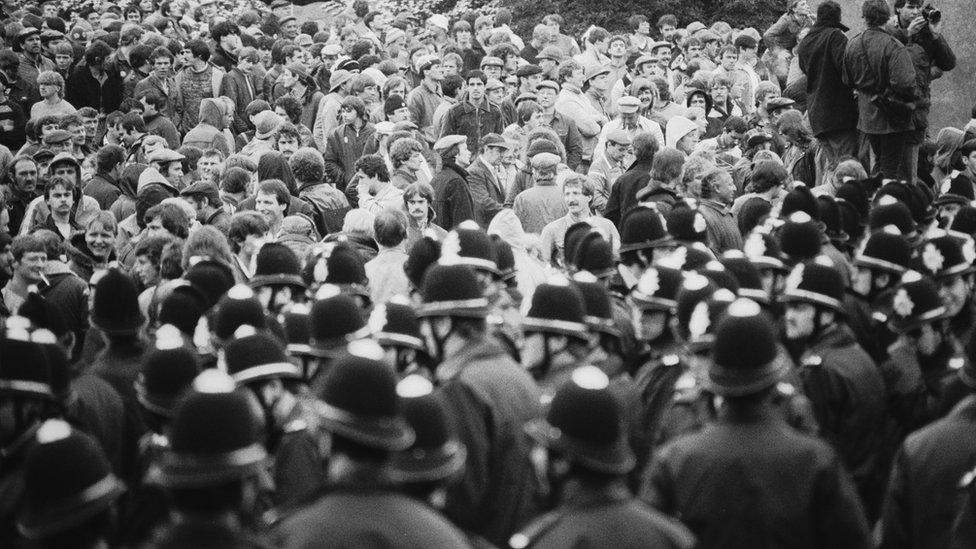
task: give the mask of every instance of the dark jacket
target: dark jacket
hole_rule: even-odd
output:
[[[236,67],[238,63],[238,59],[236,55],[221,48],[219,44],[218,44],[213,47],[213,52],[210,58],[210,63],[224,70],[225,73],[229,73],[232,69]]]
[[[882,532],[881,549],[918,549],[945,548],[949,546],[949,536],[957,508],[955,495],[962,477],[976,462],[976,397],[970,396],[962,402],[946,417],[910,435],[896,458],[885,498],[881,524]]]
[[[439,391],[456,422],[461,440],[467,449],[467,463],[462,477],[449,488],[444,512],[455,524],[498,545],[504,544],[527,517],[531,516],[537,495],[537,484],[529,456],[531,446],[523,428],[525,423],[541,415],[540,391],[524,368],[514,362],[499,345],[486,338],[472,340],[456,353],[447,357],[438,368]]]
[[[103,114],[108,114],[117,110],[123,98],[123,79],[116,70],[112,70],[107,64],[104,70],[107,77],[104,82],[100,82],[94,77],[86,64],[82,63],[74,68],[66,83],[66,100],[76,108],[91,107]]]
[[[496,133],[501,134],[504,130],[501,109],[484,98],[480,105],[476,106],[468,101],[462,101],[450,108],[444,118],[440,136],[453,135],[463,135],[467,137],[467,145],[473,156],[478,154],[480,147],[480,141],[482,137],[490,133]]]
[[[433,206],[439,225],[449,231],[465,220],[474,219],[475,209],[473,198],[467,183],[467,172],[452,161],[444,162],[443,168],[435,174],[431,181],[435,193]]]
[[[911,116],[891,117],[880,110],[872,101],[877,95],[886,93],[902,101],[912,101],[916,95],[916,75],[911,56],[907,48],[882,28],[872,27],[852,38],[846,47],[844,57],[843,80],[858,91],[858,130],[868,135],[880,135],[911,131],[914,127]]]
[[[913,122],[916,130],[925,130],[928,126],[928,118],[931,106],[931,82],[956,67],[956,56],[943,36],[933,34],[927,26],[915,36],[909,35],[907,28],[889,25],[887,29],[890,33],[908,48],[915,69],[916,81],[916,108],[913,115]]]
[[[884,383],[879,370],[872,359],[858,344],[851,330],[842,324],[828,329],[811,343],[801,360],[800,375],[804,392],[811,402],[821,430],[821,436],[832,443],[853,478],[869,517],[875,516],[886,479],[885,460],[883,456],[885,425],[887,418]]]
[[[797,54],[800,68],[807,77],[807,104],[811,128],[816,136],[839,130],[850,130],[856,128],[857,114],[857,105],[852,89],[843,81],[844,55],[848,40],[842,29],[829,24],[816,24],[799,45]]]
[[[338,189],[344,191],[356,172],[354,168],[356,162],[363,153],[365,145],[375,131],[374,125],[367,122],[358,131],[349,124],[343,124],[333,130],[327,137],[324,157],[326,174],[335,182]]]
[[[108,210],[117,199],[121,196],[122,192],[116,180],[111,176],[102,172],[97,172],[85,186],[83,190],[84,194],[93,198],[98,202],[101,210]]]
[[[659,451],[647,474],[642,496],[652,505],[668,515],[679,516],[697,537],[702,548],[811,548],[842,547],[851,549],[872,547],[870,532],[853,485],[839,458],[827,443],[800,433],[785,423],[771,407],[749,412],[724,409],[722,416],[699,432],[679,438]]]
[[[474,203],[474,215],[473,219],[483,227],[487,227],[491,220],[503,207],[505,190],[496,173],[478,157],[468,166],[467,175],[468,187]]]
[[[371,486],[365,482],[336,488],[312,505],[284,521],[273,536],[275,547],[342,547],[350,549],[363,549],[377,547],[397,547],[406,549],[463,548],[471,547],[462,533],[442,516],[423,504],[398,493],[393,487]]]
[[[564,498],[558,509],[535,519],[520,533],[533,549],[551,548],[555,549],[593,547],[618,547],[689,548],[694,546],[694,536],[678,522],[660,513],[633,497],[622,481],[596,487],[574,483],[568,496]]]
[[[220,91],[221,95],[226,96],[234,101],[235,107],[232,129],[235,134],[245,133],[249,128],[246,110],[251,101],[260,97],[261,87],[261,82],[252,75],[246,75],[239,69],[235,67],[224,76],[221,82]]]
[[[6,146],[10,150],[15,153],[24,145],[26,140],[25,127],[27,119],[25,112],[18,103],[8,98],[8,99],[0,103],[0,145]]]
[[[625,172],[619,177],[612,187],[604,211],[604,217],[614,223],[619,230],[623,216],[638,203],[636,196],[638,191],[644,188],[650,180],[651,161],[645,162],[636,162]]]
[[[566,117],[559,112],[555,112],[549,125],[554,132],[558,135],[566,150],[566,164],[575,171],[582,161],[583,144],[581,135],[575,121]]]
[[[886,385],[891,415],[897,423],[903,435],[913,431],[945,415],[950,406],[947,400],[950,396],[949,392],[959,378],[959,372],[964,369],[966,362],[965,354],[961,344],[954,338],[950,338],[930,357],[919,357],[915,348],[901,339],[889,349],[889,359],[881,365],[881,371]]]
[[[81,341],[88,328],[88,280],[83,280],[72,272],[65,263],[58,261],[49,261],[44,270],[49,283],[40,287],[40,294],[60,311],[67,328],[75,334],[76,340]]]
[[[668,187],[664,183],[654,180],[650,180],[647,185],[636,193],[636,203],[654,203],[658,211],[663,215],[668,214],[681,199],[675,191]]]

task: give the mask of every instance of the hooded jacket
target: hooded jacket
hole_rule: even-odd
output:
[[[200,101],[199,123],[187,133],[183,140],[183,146],[193,146],[203,150],[214,148],[221,151],[226,157],[232,151],[224,136],[224,116],[225,110],[221,101],[211,98],[205,98]]]

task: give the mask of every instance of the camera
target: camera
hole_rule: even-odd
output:
[[[937,25],[941,20],[942,15],[941,11],[937,9],[932,6],[927,4],[922,8],[921,13],[922,17],[931,25]]]

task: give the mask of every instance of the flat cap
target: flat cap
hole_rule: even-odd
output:
[[[504,67],[504,62],[500,58],[493,56],[485,56],[480,63],[480,67],[483,68],[487,66],[493,66]]]
[[[438,151],[446,150],[455,145],[468,142],[466,136],[462,135],[458,135],[448,135],[440,138],[433,146],[433,150]]]
[[[601,75],[605,75],[610,73],[610,67],[603,65],[594,65],[587,68],[584,79],[585,82],[590,80]]]
[[[538,60],[545,59],[560,62],[565,58],[564,54],[562,50],[557,46],[546,46],[538,53],[536,57]]]
[[[191,184],[180,192],[180,196],[192,196],[211,195],[215,195],[219,193],[217,186],[213,182],[200,180]]]
[[[486,86],[486,91],[489,91],[497,89],[505,89],[505,84],[499,80],[494,78],[492,78],[487,81]]]
[[[608,131],[607,140],[609,142],[620,144],[632,144],[632,139],[629,133],[622,129],[617,129],[609,132]]]
[[[518,68],[516,71],[516,76],[520,77],[527,77],[543,73],[542,69],[537,65],[533,64],[529,64]]]
[[[175,151],[164,148],[152,152],[147,159],[150,162],[169,162],[183,160],[185,156]]]
[[[543,169],[555,167],[559,164],[560,158],[558,155],[546,152],[542,152],[533,156],[531,160],[531,166],[534,168]]]
[[[559,93],[560,89],[558,84],[554,81],[550,80],[544,80],[536,86],[536,90],[547,89],[551,89]]]
[[[65,130],[57,129],[52,131],[45,135],[43,139],[43,143],[46,144],[60,143],[68,141],[72,139],[72,134]]]
[[[785,97],[776,97],[768,101],[767,111],[771,112],[777,110],[790,107],[795,104],[795,100]]]
[[[629,114],[636,112],[639,108],[641,104],[640,100],[638,98],[631,96],[622,96],[618,101],[618,107],[621,113]]]

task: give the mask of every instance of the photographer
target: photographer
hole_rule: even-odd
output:
[[[914,128],[912,119],[916,84],[915,70],[908,48],[884,30],[891,13],[886,0],[866,0],[861,10],[867,29],[849,40],[844,53],[843,81],[857,91],[859,112],[858,130],[866,136],[874,153],[874,162],[871,170],[872,174],[883,173],[886,178],[913,180],[912,163],[908,158],[910,150],[908,139]]]
[[[907,144],[912,163],[910,173],[914,175],[917,170],[919,146],[925,141],[928,125],[928,118],[931,105],[931,81],[940,77],[943,73],[954,69],[956,65],[956,56],[939,31],[941,27],[941,12],[930,5],[923,5],[922,0],[895,0],[894,5],[896,16],[889,24],[887,31],[908,47],[916,73],[916,107],[913,117],[914,130],[910,133]]]

